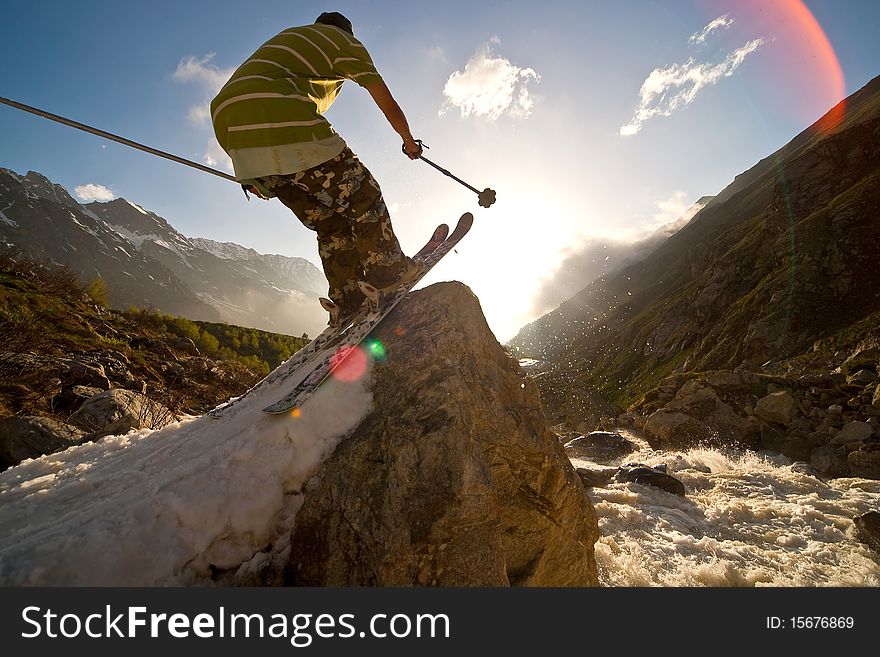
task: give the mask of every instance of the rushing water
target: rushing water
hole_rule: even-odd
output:
[[[698,448],[683,452],[654,451],[640,438],[623,431],[625,436],[639,445],[639,450],[610,464],[636,461],[653,465],[666,462],[669,473],[682,481],[688,490],[686,499],[649,486],[631,483],[612,483],[607,486],[588,489],[598,516],[601,536],[595,547],[603,586],[880,586],[880,557],[858,540],[852,517],[880,507],[880,481],[850,478],[825,481],[792,468],[789,460],[781,456],[750,453],[727,454],[711,449]],[[595,468],[596,464],[572,457],[575,466]]]

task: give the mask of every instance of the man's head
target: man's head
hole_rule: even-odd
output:
[[[344,16],[340,13],[336,12],[323,12],[314,22],[329,25],[339,28],[353,36],[353,32],[352,23]]]

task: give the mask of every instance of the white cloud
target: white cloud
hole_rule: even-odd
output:
[[[191,122],[198,125],[210,125],[210,106],[208,102],[190,107],[188,113],[188,117]]]
[[[716,64],[696,62],[692,57],[685,64],[674,64],[666,68],[658,68],[653,70],[643,84],[640,91],[640,104],[629,123],[622,126],[619,131],[620,135],[627,136],[637,134],[641,129],[645,121],[657,116],[669,116],[675,111],[691,103],[702,89],[715,84],[723,78],[731,76],[748,55],[756,51],[764,42],[760,37],[749,42],[726,57],[723,62]]]
[[[674,192],[666,199],[657,202],[658,212],[653,216],[657,226],[673,222],[684,216],[691,206],[687,200],[687,192],[678,190]]]
[[[523,119],[530,115],[534,102],[529,89],[529,84],[540,81],[540,77],[532,68],[522,68],[512,64],[508,59],[494,55],[493,46],[501,43],[497,37],[493,37],[489,43],[480,47],[466,64],[464,70],[452,72],[444,87],[445,103],[438,113],[441,117],[451,108],[457,108],[464,119],[470,116],[484,116],[491,120],[496,120],[506,113]]]
[[[216,138],[211,138],[208,144],[206,151],[203,156],[203,160],[206,165],[211,167],[220,168],[230,173],[233,173],[233,168],[232,161],[216,140]]]
[[[211,126],[210,105],[211,100],[231,76],[235,69],[231,68],[222,69],[212,63],[216,53],[209,53],[201,57],[189,56],[181,60],[172,76],[174,80],[183,83],[192,83],[198,85],[204,94],[203,100],[199,103],[190,107],[188,111],[188,120],[195,125],[207,128]],[[203,162],[212,167],[218,167],[229,172],[233,171],[232,163],[229,157],[222,149],[216,139],[212,137],[209,142],[203,157]]]
[[[182,82],[197,82],[214,94],[219,91],[235,70],[234,68],[222,69],[211,63],[216,53],[210,53],[200,58],[193,56],[186,57],[180,61],[173,75],[173,79]]]
[[[189,56],[181,60],[172,76],[174,80],[183,83],[194,83],[201,87],[206,95],[200,103],[190,107],[188,117],[191,122],[197,125],[206,126],[210,125],[210,112],[209,107],[211,98],[217,93],[231,76],[235,69],[231,68],[222,69],[211,63],[216,54],[210,53],[201,57]]]
[[[85,185],[77,186],[74,190],[76,195],[81,201],[88,202],[96,201],[105,202],[115,199],[116,195],[109,189],[102,185],[90,183]]]
[[[689,42],[701,44],[705,42],[712,32],[721,29],[728,29],[734,22],[727,13],[713,20],[699,32],[694,34],[689,38]]]
[[[430,60],[446,64],[450,63],[442,47],[438,45],[431,48],[428,52],[428,56]]]

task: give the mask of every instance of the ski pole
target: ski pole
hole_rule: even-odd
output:
[[[431,161],[420,153],[417,157],[445,175],[451,178],[472,191],[477,194],[479,199],[478,203],[481,207],[488,208],[496,201],[496,192],[490,188],[486,188],[481,192],[473,186],[462,180],[444,168]],[[430,148],[420,140],[414,140],[424,149]]]
[[[128,146],[167,159],[177,162],[234,182],[238,182],[234,177],[226,173],[186,159],[133,141],[122,137],[37,108],[32,107],[4,97],[0,97],[0,102],[10,106],[42,117]]]

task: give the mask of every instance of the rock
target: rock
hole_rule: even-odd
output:
[[[759,421],[758,427],[760,438],[760,449],[781,453],[783,452],[783,447],[788,438],[784,431],[777,425]]]
[[[792,471],[795,472],[808,475],[814,475],[815,471],[809,463],[805,461],[795,461],[789,466]]]
[[[852,519],[857,530],[857,534],[860,540],[874,550],[880,553],[880,512],[874,511],[870,511]]]
[[[618,418],[622,424],[637,431],[641,431],[644,426],[645,418],[641,413],[629,412],[620,415]]]
[[[677,397],[664,406],[665,410],[683,413],[698,420],[708,428],[708,436],[704,440],[720,444],[741,443],[752,445],[754,441],[748,421],[735,412],[732,407],[722,401],[712,388],[688,389],[691,382],[682,387]]]
[[[691,397],[705,390],[705,386],[697,379],[691,379],[681,386],[681,387],[674,396],[677,399],[682,399]]]
[[[64,377],[64,385],[82,385],[100,388],[102,390],[107,390],[111,387],[110,382],[104,369],[100,364],[91,364],[68,358],[58,359],[58,362],[69,369]]]
[[[847,377],[846,383],[861,386],[867,386],[877,381],[877,374],[870,370],[862,369]]]
[[[586,488],[597,487],[603,487],[608,485],[614,477],[618,470],[616,467],[598,468],[589,468],[577,467],[576,471],[583,484]]]
[[[596,461],[602,463],[606,463],[617,458],[620,458],[636,450],[637,446],[619,433],[611,432],[597,431],[584,436],[580,436],[568,442],[564,445],[567,454],[571,457]]]
[[[720,392],[729,393],[742,392],[748,390],[749,386],[744,382],[740,373],[732,371],[712,371],[707,373],[705,378],[707,385]]]
[[[65,449],[82,441],[84,433],[75,427],[46,418],[32,416],[16,417],[0,418],[0,471],[18,464],[25,459],[34,458]]]
[[[806,436],[798,436],[790,434],[783,443],[780,452],[791,460],[798,462],[804,462],[809,460],[815,447]]]
[[[686,496],[686,490],[684,484],[676,478],[666,473],[666,466],[650,466],[640,463],[630,463],[620,466],[614,478],[620,482],[631,482],[656,487],[671,493],[682,496]]]
[[[798,410],[798,403],[788,390],[782,390],[767,395],[759,400],[755,407],[755,414],[760,418],[766,421],[786,426],[791,422]]]
[[[857,450],[850,452],[847,456],[847,462],[853,476],[871,479],[880,480],[880,442],[876,441],[869,441],[860,446]]]
[[[87,386],[75,385],[70,388],[63,391],[53,399],[53,408],[57,410],[76,410],[85,400],[102,392],[101,388]]]
[[[820,431],[816,431],[807,435],[805,439],[813,448],[819,447],[824,445],[829,442],[829,435],[825,432]]]
[[[70,423],[89,433],[91,439],[96,439],[103,436],[123,434],[133,429],[160,429],[176,419],[168,408],[136,392],[123,389],[112,389],[89,398],[80,407],[69,419]]]
[[[665,409],[660,409],[648,417],[644,428],[645,437],[653,449],[684,448],[696,446],[705,441],[710,440],[713,436],[710,428],[701,422],[686,414]]]
[[[847,459],[847,452],[845,446],[833,445],[828,444],[813,450],[810,462],[815,471],[822,476],[831,478],[840,477],[845,477],[850,475],[849,465]]]
[[[860,442],[869,439],[873,433],[873,427],[866,422],[854,421],[845,425],[834,437],[831,442],[833,444],[842,444]]]
[[[376,334],[386,348],[387,360],[374,368],[372,384],[373,410],[347,438],[340,443],[309,482],[291,534],[291,552],[285,580],[292,585],[343,586],[408,586],[429,584],[443,586],[597,586],[598,578],[593,546],[598,537],[597,519],[586,491],[555,436],[548,429],[536,385],[498,343],[487,326],[476,297],[460,283],[440,283],[409,295],[383,322]]]

